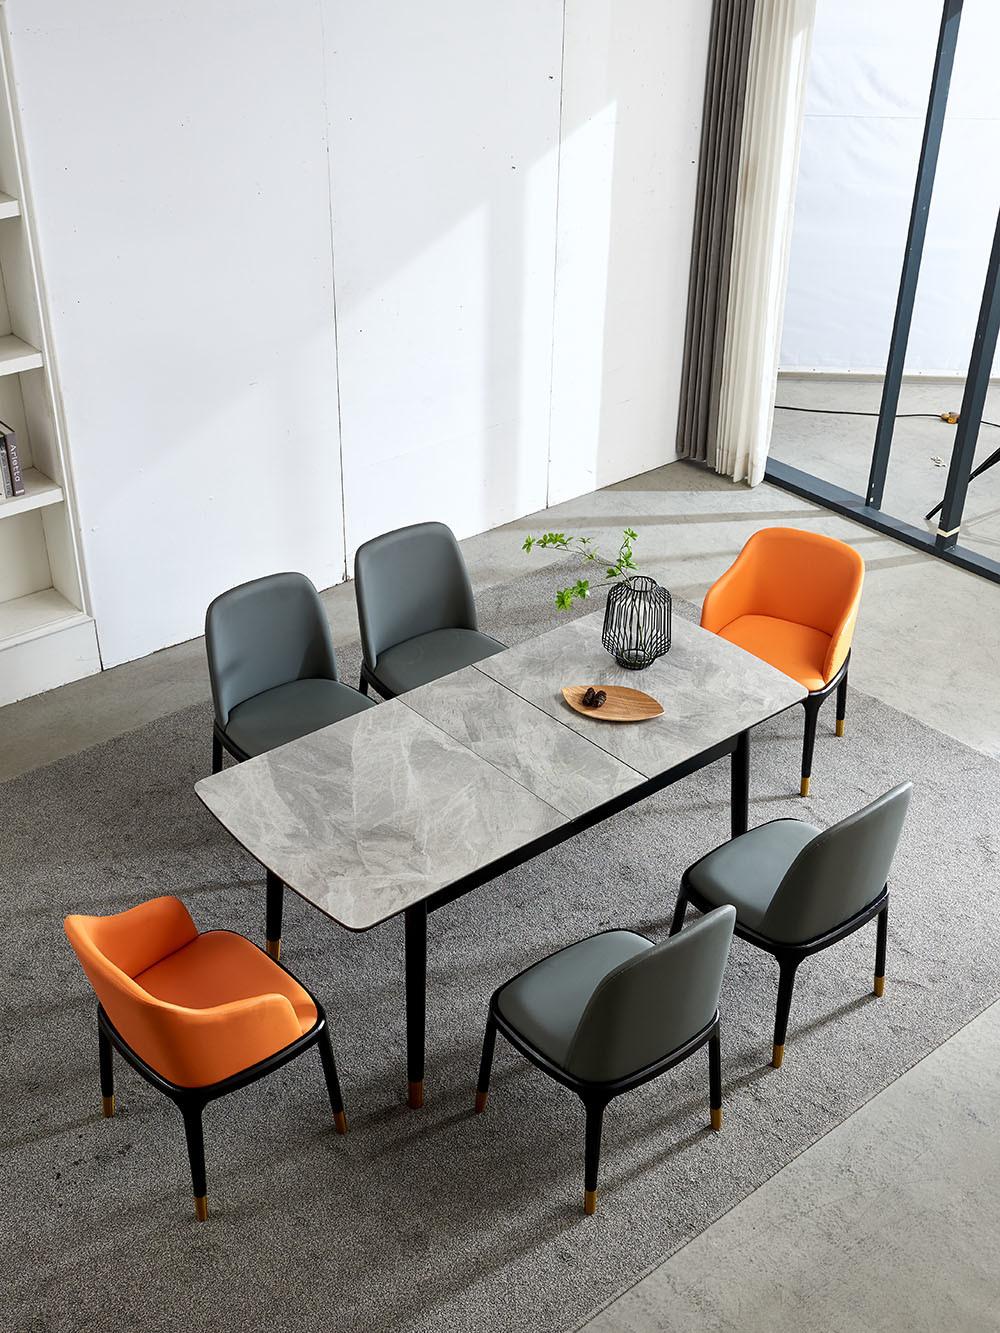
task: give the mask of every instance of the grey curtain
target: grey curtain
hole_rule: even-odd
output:
[[[705,90],[677,437],[679,455],[714,465],[738,173],[755,0],[714,0]]]

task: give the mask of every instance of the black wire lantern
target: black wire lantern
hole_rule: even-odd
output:
[[[639,575],[614,583],[608,595],[602,636],[603,646],[621,667],[634,670],[645,668],[669,650],[671,642],[671,594],[649,577]]]

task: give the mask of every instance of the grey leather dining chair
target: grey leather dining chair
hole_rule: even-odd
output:
[[[222,770],[224,750],[241,762],[374,706],[373,701],[340,681],[328,620],[314,585],[301,573],[286,572],[252,580],[215,597],[206,614],[206,647],[214,708],[212,773]],[[280,954],[283,885],[268,871],[266,949],[276,960]]]
[[[452,531],[440,522],[424,522],[384,534],[362,544],[355,555],[355,586],[363,652],[360,688],[366,692],[370,684],[383,698],[390,698],[488,657],[502,650],[506,645],[480,632],[472,589],[462,554]]]
[[[595,1212],[604,1109],[612,1099],[659,1076],[708,1044],[711,1127],[722,1129],[722,1106],[719,995],[736,919],[733,907],[715,910],[681,936],[657,944],[632,931],[610,930],[575,943],[537,962],[495,991],[490,1003],[475,1104],[477,1114],[485,1110],[498,1030],[531,1062],[581,1098],[586,1110],[584,1211]]]
[[[670,932],[677,938],[689,903],[705,913],[727,904],[736,908],[736,936],[775,956],[779,966],[779,982],[771,1062],[776,1069],[782,1065],[796,972],[804,958],[833,946],[877,916],[876,950],[873,994],[880,998],[884,990],[889,895],[888,878],[911,798],[912,783],[905,781],[877,798],[865,807],[824,831],[802,820],[782,819],[761,825],[711,851],[684,872]]]

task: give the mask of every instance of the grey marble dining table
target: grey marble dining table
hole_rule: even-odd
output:
[[[620,669],[602,647],[600,612],[571,621],[478,663],[198,782],[195,790],[210,812],[268,870],[268,918],[279,939],[282,884],[350,931],[366,930],[402,913],[405,922],[408,1095],[412,1106],[423,1104],[427,915],[508,870],[717,759],[731,755],[731,834],[747,830],[750,728],[803,700],[807,691],[795,681],[716,635],[675,616],[670,651],[642,672]],[[623,684],[642,689],[661,702],[663,714],[637,723],[618,724],[573,712],[562,698],[562,686]]]

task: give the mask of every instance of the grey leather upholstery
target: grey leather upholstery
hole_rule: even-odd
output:
[[[575,1077],[594,1082],[611,1082],[628,1077],[670,1055],[714,1019],[737,912],[731,908],[722,908],[707,915],[686,931],[657,945],[630,931],[613,931],[588,938],[539,962],[506,985],[496,996],[501,1017],[543,1055]]]
[[[446,675],[503,650],[504,645],[486,635],[474,630],[456,628],[435,630],[385,650],[376,662],[375,675],[396,695]]]
[[[761,826],[709,854],[688,872],[689,883],[710,903],[735,905],[741,924],[775,942],[801,944],[833,931],[878,898],[887,882],[913,790],[908,781],[883,794],[867,806],[822,832],[803,824],[798,834],[788,827],[799,822],[783,820]],[[795,851],[796,835],[803,840]]]
[[[821,832],[819,828],[804,821],[782,819],[755,828],[716,849],[690,868],[687,877],[692,887],[713,905],[731,904],[736,908],[740,924],[760,933],[764,916],[771,904],[777,887],[801,850]]]
[[[298,573],[281,573],[248,582],[218,596],[206,613],[206,644],[216,723],[246,755],[258,754],[374,705],[356,690],[338,683],[337,667],[329,625],[316,589],[307,577]]]
[[[237,705],[231,711],[225,734],[247,755],[258,755],[374,706],[373,702],[358,691],[341,683],[324,679],[307,679],[278,686]]]
[[[395,695],[496,653],[505,646],[479,632],[471,584],[458,543],[447,525],[432,522],[417,524],[376,537],[360,547],[355,555],[355,586],[364,659],[367,669]]]

